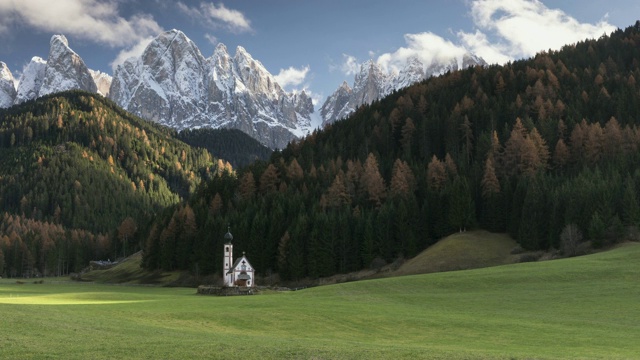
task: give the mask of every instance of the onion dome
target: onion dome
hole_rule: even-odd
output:
[[[225,239],[227,243],[231,243],[232,239],[233,241],[233,236],[230,232],[230,228],[229,226],[228,231],[224,236],[224,240]]]

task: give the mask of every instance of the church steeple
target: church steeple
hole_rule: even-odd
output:
[[[230,231],[230,227],[228,227],[228,232],[224,236],[225,242],[224,246],[223,269],[224,286],[234,286],[233,273],[231,268],[233,265],[233,246],[232,244],[233,236]]]

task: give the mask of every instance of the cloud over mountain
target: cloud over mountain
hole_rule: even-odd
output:
[[[23,24],[42,31],[65,34],[80,39],[84,39],[114,47],[130,46],[151,35],[155,35],[163,31],[162,27],[149,15],[145,14],[134,15],[127,19],[120,15],[117,1],[81,0],[59,0],[55,1],[43,0],[31,0],[27,1],[0,1],[0,31],[7,31],[9,24]]]

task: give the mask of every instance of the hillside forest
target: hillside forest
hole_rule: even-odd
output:
[[[167,161],[148,171],[161,176],[173,193],[153,202],[154,215],[135,219],[138,230],[130,234],[130,245],[144,250],[143,264],[147,269],[186,270],[201,274],[221,272],[223,235],[230,225],[237,251],[244,251],[260,274],[279,273],[282,279],[318,278],[411,257],[447,234],[474,228],[509,233],[524,249],[539,250],[557,249],[571,256],[580,242],[589,241],[598,248],[636,234],[640,219],[640,173],[635,165],[640,161],[640,21],[633,26],[596,39],[565,45],[561,50],[542,52],[532,58],[498,66],[476,67],[435,77],[396,92],[272,154],[268,161],[258,161],[235,172],[222,161],[216,162],[206,151],[184,148],[186,158],[181,156],[182,142],[176,142]],[[2,203],[13,222],[38,221],[106,234],[113,244],[124,217],[140,212],[122,213],[100,227],[89,227],[73,217],[57,220],[55,202],[34,202],[44,189],[22,199],[2,193]],[[48,136],[33,122],[31,137],[11,128],[25,129],[27,112],[8,122],[3,112],[3,151],[12,169],[38,168],[37,152],[13,150],[14,144],[61,144],[56,135],[56,106],[34,111],[34,117],[50,117]],[[147,184],[148,174],[125,166],[121,171],[129,189],[109,190],[113,197],[140,191],[139,180],[144,181],[145,191],[165,187]],[[87,147],[87,155],[102,159],[113,152],[94,136],[83,140],[72,138]],[[5,260],[17,262],[23,252],[12,241],[0,241]],[[155,142],[146,156],[150,159],[164,159]],[[103,238],[95,234],[88,251],[100,250]],[[2,187],[20,185],[28,179],[18,178],[12,182],[2,179]],[[158,138],[168,142],[172,135],[158,128]],[[32,156],[31,162],[14,160],[21,154]],[[63,208],[76,209],[73,195]],[[112,156],[124,165],[129,157]],[[84,213],[94,211],[93,204],[86,204]],[[44,158],[58,153],[54,146]],[[5,171],[4,177],[19,175]],[[101,171],[110,172],[106,164]]]

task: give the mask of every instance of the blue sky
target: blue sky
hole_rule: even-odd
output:
[[[540,50],[554,48],[589,37],[597,37],[618,27],[624,28],[633,24],[640,16],[640,3],[636,0],[582,1],[568,0],[547,1],[529,0],[396,0],[392,2],[377,0],[245,0],[241,1],[97,0],[1,0],[0,5],[0,60],[5,62],[17,78],[32,56],[47,57],[50,37],[54,34],[64,34],[73,48],[90,68],[112,74],[113,67],[130,55],[141,53],[148,41],[163,30],[180,29],[199,46],[205,57],[210,57],[217,42],[224,43],[233,55],[237,46],[242,46],[276,76],[287,91],[305,89],[313,94],[315,100],[322,102],[344,80],[352,83],[355,69],[361,63],[372,58],[390,71],[410,55],[454,52],[464,50],[475,52],[492,64],[530,56]]]

